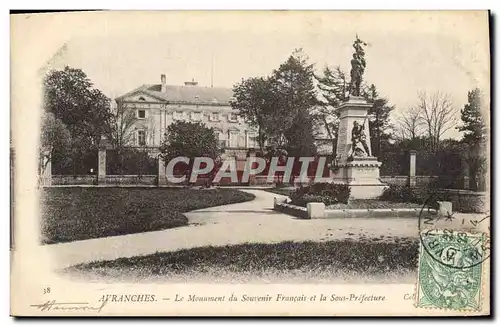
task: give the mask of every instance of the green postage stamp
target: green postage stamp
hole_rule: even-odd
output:
[[[449,230],[434,230],[422,231],[421,235],[416,299],[416,307],[446,309],[468,311],[477,311],[481,310],[482,287],[484,262],[489,258],[490,252],[489,237],[484,233],[468,233],[463,231]]]

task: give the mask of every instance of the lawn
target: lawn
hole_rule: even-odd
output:
[[[252,200],[256,197],[251,194],[233,189],[218,189],[204,190],[185,188],[96,188],[69,187],[67,188],[49,188],[44,190],[41,197],[42,217],[41,229],[42,233],[42,243],[48,244],[151,231],[166,229],[187,225],[188,220],[182,213],[198,209]]]
[[[225,280],[236,281],[258,277],[286,281],[290,278],[298,278],[303,280],[336,279],[344,280],[351,277],[363,278],[378,277],[386,278],[395,275],[414,274],[417,268],[418,244],[417,239],[398,238],[390,240],[375,239],[369,240],[342,240],[322,242],[284,242],[273,244],[264,244],[260,243],[222,246],[218,247],[209,246],[172,252],[165,252],[130,258],[122,258],[111,261],[101,261],[69,267],[65,272],[82,274],[93,279],[107,278],[138,281],[150,280],[189,279],[204,278],[213,281]]]

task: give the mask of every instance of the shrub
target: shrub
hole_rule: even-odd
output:
[[[339,203],[343,203],[347,204],[350,194],[350,186],[342,184],[324,183],[317,183],[310,186],[301,187],[294,191],[290,196],[292,204],[300,206],[306,206],[307,203],[312,202],[322,202],[326,205],[330,205]]]
[[[489,205],[487,205],[486,196],[475,194],[470,193],[452,192],[445,191],[438,194],[438,200],[448,201],[452,202],[452,210],[464,213],[486,213],[489,209]]]
[[[396,185],[392,184],[387,188],[385,189],[380,199],[389,201],[398,202],[420,202],[420,200],[416,197],[411,188],[407,185],[401,186],[403,185]]]
[[[305,207],[309,202],[323,202],[326,206],[338,203],[335,199],[327,196],[315,195],[309,194],[305,194],[305,195],[298,197],[296,197],[292,198],[292,204]]]

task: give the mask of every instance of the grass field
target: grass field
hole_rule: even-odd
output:
[[[232,189],[221,189],[203,190],[184,188],[98,188],[69,187],[67,188],[49,188],[44,190],[41,197],[42,214],[41,219],[42,243],[48,244],[135,233],[160,230],[187,225],[187,219],[182,213],[198,209],[252,200],[256,197],[251,194]]]
[[[70,267],[66,272],[82,274],[91,279],[103,279],[107,278],[129,280],[136,282],[142,281],[196,279],[215,281],[228,281],[235,282],[261,278],[272,280],[296,279],[313,281],[335,279],[344,280],[351,278],[359,279],[386,278],[389,283],[394,276],[393,282],[398,282],[401,275],[413,275],[417,267],[418,243],[416,239],[398,238],[385,242],[370,240],[357,241],[345,240],[322,242],[285,242],[274,244],[246,244],[217,247],[212,246],[168,252],[130,258],[123,258],[111,261],[102,261]]]

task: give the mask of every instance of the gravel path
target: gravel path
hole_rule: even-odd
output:
[[[273,243],[289,240],[302,241],[310,240],[319,241],[346,239],[372,238],[385,241],[393,238],[418,236],[418,221],[414,218],[376,218],[326,219],[303,220],[272,210],[274,197],[285,197],[260,190],[241,189],[255,195],[256,199],[252,201],[203,209],[186,213],[189,220],[188,226],[158,231],[48,245],[43,246],[39,249],[51,259],[52,268],[59,269],[77,264],[100,260],[111,260],[123,257],[130,257],[158,252],[176,250],[211,245],[215,246],[250,242]]]

